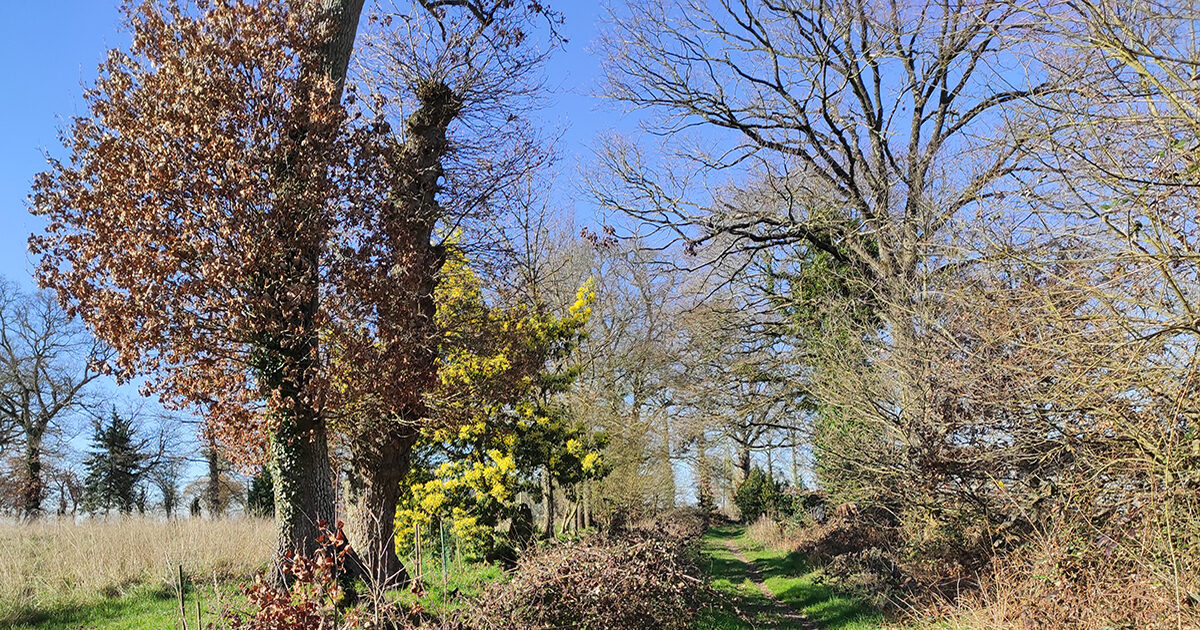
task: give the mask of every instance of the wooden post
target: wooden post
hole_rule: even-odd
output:
[[[188,630],[184,595],[184,579],[182,565],[177,565],[178,573],[178,601],[180,620],[183,630]]]
[[[420,523],[418,520],[414,525],[415,545],[414,543],[415,553],[415,579],[418,585],[419,585],[423,577],[423,551],[421,541],[421,530]]]

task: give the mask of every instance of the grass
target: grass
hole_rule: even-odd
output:
[[[763,595],[749,577],[746,566],[728,549],[727,544],[732,543],[742,549],[744,554],[757,565],[766,586],[780,600],[819,624],[823,630],[877,630],[883,627],[884,618],[861,598],[842,592],[822,582],[822,574],[797,554],[756,545],[746,536],[744,527],[738,526],[715,527],[705,536],[703,550],[711,585],[729,597],[729,605],[706,613],[700,624],[701,630],[731,630],[749,628],[792,628],[794,623],[779,618],[777,606]]]
[[[26,610],[20,615],[8,621],[11,625],[1,625],[12,630],[159,630],[179,627],[178,603],[176,594],[173,590],[157,587],[142,586],[129,589],[119,596]],[[222,602],[231,603],[239,599],[230,585],[221,585],[221,600],[213,594],[213,587],[207,586],[194,590],[189,589],[185,605],[188,612],[189,628],[195,628],[196,599],[197,593],[201,600],[201,615],[205,624],[213,623],[222,616]]]
[[[460,609],[467,605],[470,599],[479,595],[487,585],[503,579],[503,572],[500,566],[491,563],[463,561],[458,563],[452,560],[448,563],[445,585],[443,581],[440,562],[432,556],[425,561],[425,574],[422,580],[426,591],[419,597],[407,589],[392,593],[393,600],[406,607],[411,607],[419,604],[421,608],[437,616]]]
[[[211,584],[247,579],[267,564],[273,550],[274,528],[270,521],[254,519],[222,520],[181,520],[166,522],[145,518],[124,518],[80,523],[61,522],[9,525],[0,529],[0,626],[7,628],[170,628],[178,615],[175,595],[178,567],[182,565],[187,578],[203,584],[201,598],[215,600]],[[194,616],[194,602],[189,600],[189,616]]]
[[[7,630],[155,630],[178,628],[177,569],[182,564],[188,585],[185,593],[189,628],[195,629],[196,599],[200,599],[203,624],[226,627],[220,620],[225,607],[239,608],[244,602],[237,585],[248,583],[256,572],[266,566],[274,547],[274,528],[270,521],[247,519],[219,521],[183,520],[167,523],[150,519],[131,518],[107,521],[86,521],[80,524],[51,522],[0,527],[0,608],[0,628]],[[487,584],[502,579],[502,570],[493,564],[451,561],[444,587],[439,559],[432,555],[426,559],[425,591],[420,598],[405,589],[391,595],[406,607],[418,606],[436,616],[464,606],[466,599],[478,595]]]

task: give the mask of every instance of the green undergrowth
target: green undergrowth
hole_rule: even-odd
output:
[[[712,586],[727,600],[705,612],[699,625],[700,630],[771,629],[796,628],[795,622],[782,617],[779,606],[765,597],[751,580],[746,565],[727,547],[730,542],[742,550],[746,557],[757,565],[764,583],[778,599],[817,623],[824,630],[877,630],[882,627],[884,617],[862,598],[843,592],[823,582],[821,570],[814,568],[798,553],[762,548],[746,538],[744,526],[712,527],[703,540],[703,562]]]

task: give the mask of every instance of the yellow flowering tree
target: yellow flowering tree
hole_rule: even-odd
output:
[[[397,517],[397,545],[402,553],[412,548],[416,526],[427,530],[445,522],[471,553],[487,551],[495,541],[495,527],[500,521],[514,516],[519,493],[541,496],[540,489],[551,476],[551,483],[574,484],[606,472],[600,454],[607,440],[573,420],[561,396],[570,389],[580,370],[569,359],[583,337],[595,297],[592,281],[584,284],[563,316],[530,305],[494,306],[486,302],[479,279],[461,252],[449,255],[436,294],[438,324],[443,333],[439,355],[439,386],[427,401],[435,418],[422,433],[414,465],[405,481]]]

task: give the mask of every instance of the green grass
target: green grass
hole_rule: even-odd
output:
[[[48,608],[13,611],[5,627],[14,630],[162,630],[178,627],[178,600],[174,590],[140,586],[113,597],[69,603],[60,603]],[[212,587],[199,588],[202,618],[205,624],[215,622],[221,616],[221,608]],[[196,604],[196,592],[189,592],[185,603],[188,613],[189,627],[195,628]],[[226,604],[234,600],[234,590],[222,591],[221,597]]]
[[[179,627],[178,601],[175,589],[139,585],[112,596],[58,603],[48,607],[4,610],[0,618],[0,628],[7,630],[167,630]],[[424,582],[426,590],[419,598],[407,589],[391,592],[391,598],[406,608],[419,604],[422,609],[438,616],[465,606],[468,598],[476,596],[490,583],[503,578],[500,566],[486,563],[455,563],[450,566],[444,587],[440,567],[434,562],[428,562]],[[189,629],[196,629],[196,599],[198,594],[201,601],[201,614],[204,625],[212,624],[219,629],[227,626],[221,619],[222,605],[238,610],[245,604],[236,584],[221,584],[219,600],[212,584],[188,590],[186,604]]]
[[[464,607],[470,599],[479,595],[488,584],[501,580],[504,576],[501,567],[495,564],[480,562],[449,563],[445,584],[443,586],[441,567],[435,562],[428,562],[426,566],[426,573],[423,580],[426,591],[420,598],[407,589],[393,593],[393,600],[408,608],[419,603],[424,610],[438,616]]]
[[[744,528],[737,526],[714,527],[704,538],[703,553],[711,584],[728,598],[728,606],[706,612],[698,626],[703,630],[731,630],[749,628],[766,628],[781,629],[794,627],[794,623],[779,618],[777,606],[765,597],[750,580],[745,565],[725,546],[730,541],[741,548],[744,554],[758,566],[765,584],[776,597],[818,624],[825,630],[877,630],[882,627],[883,617],[864,600],[821,583],[822,574],[797,554],[761,548],[745,537]]]

